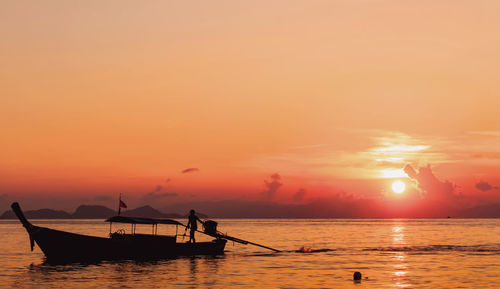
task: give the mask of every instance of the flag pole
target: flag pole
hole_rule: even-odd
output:
[[[118,208],[119,206],[118,211],[118,215],[120,215],[121,211],[121,192],[119,195],[119,203]]]

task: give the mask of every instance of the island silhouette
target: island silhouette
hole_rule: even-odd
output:
[[[74,213],[69,213],[65,211],[49,209],[29,210],[24,212],[26,217],[32,219],[105,219],[117,215],[117,211],[111,209],[105,206],[99,205],[80,205],[75,211]],[[128,216],[148,218],[186,218],[187,214],[183,215],[175,213],[164,213],[148,205],[121,212],[121,216]],[[15,219],[17,218],[12,210],[6,210],[0,217],[0,219]],[[208,216],[199,212],[198,215],[203,218],[208,218]]]
[[[252,218],[331,218],[335,219],[350,218],[391,218],[391,216],[382,212],[364,213],[354,212],[352,208],[342,208],[338,206],[333,206],[327,202],[306,204],[287,204],[235,201],[211,201],[205,202],[183,203],[170,206],[162,209],[168,211],[186,212],[184,214],[174,213],[165,213],[148,205],[120,212],[122,216],[153,218],[187,218],[189,210],[192,208],[209,214],[197,214],[202,218],[214,217],[219,218]],[[117,215],[117,211],[101,205],[81,205],[72,213],[61,210],[56,210],[47,208],[25,211],[26,217],[30,219],[105,219]],[[438,212],[433,215],[416,216],[422,218],[463,218],[500,218],[500,203],[495,204],[483,204],[459,210]],[[10,209],[0,215],[0,219],[16,219],[15,215]],[[410,214],[396,217],[415,217]],[[361,205],[358,209],[364,209]]]

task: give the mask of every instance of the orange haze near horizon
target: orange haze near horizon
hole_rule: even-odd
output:
[[[499,2],[495,1],[367,1],[105,1],[66,2],[4,1],[0,13],[1,57],[0,80],[0,201],[4,207],[14,199],[61,199],[52,207],[73,208],[78,203],[115,199],[120,192],[132,202],[155,200],[157,206],[189,201],[238,199],[298,204],[321,200],[369,200],[398,211],[415,205],[423,215],[444,201],[462,209],[478,204],[500,202],[500,119],[500,73]],[[404,180],[407,189],[396,195],[390,187],[395,180]]]

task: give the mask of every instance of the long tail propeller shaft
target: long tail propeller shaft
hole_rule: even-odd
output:
[[[229,236],[228,235],[218,234],[219,237],[225,239],[233,241],[238,243],[245,244],[245,245],[249,244],[267,249],[271,250],[275,252],[280,252],[279,250],[266,246],[252,242]]]
[[[213,237],[229,240],[232,241],[246,245],[249,244],[260,247],[277,252],[281,252],[281,251],[270,247],[259,244],[241,239],[223,234],[221,232],[217,231],[217,233],[213,234],[209,234],[209,233],[202,231],[198,230],[196,231]]]

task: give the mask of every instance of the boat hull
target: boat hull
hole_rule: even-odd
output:
[[[226,242],[226,240],[216,239],[211,242],[185,243],[178,243],[174,236],[149,235],[135,234],[114,234],[108,238],[98,237],[78,234],[36,226],[32,226],[29,234],[43,252],[49,262],[70,262],[74,261],[79,262],[103,260],[149,260],[169,258],[177,256],[202,255],[214,255],[223,254]]]

